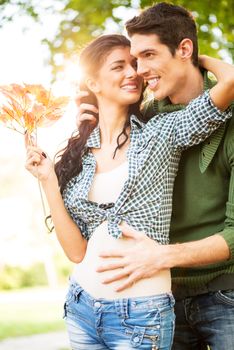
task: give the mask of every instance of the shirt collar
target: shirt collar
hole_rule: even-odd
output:
[[[99,124],[92,132],[88,138],[86,144],[87,147],[90,148],[100,148],[101,146],[100,133],[100,129]],[[145,124],[136,117],[138,116],[132,115],[130,117],[130,123],[131,129],[141,129],[144,125]]]
[[[99,148],[101,147],[100,138],[100,130],[99,125],[96,127],[95,128],[90,135],[87,140],[86,145],[89,148]]]
[[[140,129],[144,127],[145,123],[141,121],[137,118],[137,116],[132,114],[130,117],[130,123],[131,129]]]

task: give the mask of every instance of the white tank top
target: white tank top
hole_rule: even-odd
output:
[[[76,265],[73,274],[73,278],[91,295],[96,298],[102,298],[111,299],[137,297],[146,296],[169,292],[171,288],[170,270],[165,270],[161,271],[154,276],[150,278],[143,279],[137,282],[130,287],[120,292],[116,292],[115,288],[119,285],[119,281],[108,284],[103,284],[102,281],[107,277],[119,271],[108,271],[101,273],[96,272],[97,267],[101,265],[103,260],[99,257],[99,253],[105,249],[126,249],[132,246],[132,241],[128,239],[124,238],[117,239],[108,234],[108,230],[107,221],[105,221],[96,228],[88,242],[85,256],[82,262]],[[121,191],[128,176],[128,162],[126,161],[111,171],[95,174],[89,193],[89,200],[99,203],[115,203]]]
[[[111,203],[111,202],[115,203],[121,191],[128,176],[128,163],[127,161],[110,171],[96,174],[94,176],[93,182],[90,189],[89,196],[89,200],[96,202],[99,204],[104,203]]]

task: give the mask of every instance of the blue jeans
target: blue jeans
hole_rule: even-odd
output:
[[[208,293],[193,297],[186,298],[180,301],[176,301],[175,308],[176,319],[175,338],[174,336],[173,350],[206,350],[208,344],[212,350],[229,350],[234,349],[234,290],[228,290]]]
[[[170,350],[172,345],[175,318],[173,309],[174,305],[174,299],[172,294],[161,294],[156,296],[124,299],[109,300],[103,299],[94,299],[76,283],[72,282],[69,289],[64,307],[65,312],[64,317],[66,322],[72,350],[102,350],[106,349],[121,350],[141,349],[148,350]]]

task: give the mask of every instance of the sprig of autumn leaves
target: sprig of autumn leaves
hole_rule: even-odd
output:
[[[0,86],[0,93],[5,97],[5,101],[0,107],[0,121],[7,127],[23,134],[26,132],[30,135],[36,131],[37,127],[46,127],[51,125],[62,116],[69,101],[69,97],[55,97],[50,90],[45,89],[42,85],[18,84],[11,84],[9,85]]]
[[[28,139],[32,141],[32,135],[37,135],[37,127],[46,127],[51,125],[65,114],[65,109],[69,101],[69,97],[55,97],[50,90],[45,89],[42,85],[18,84],[11,84],[9,85],[0,86],[0,93],[3,97],[3,102],[0,106],[0,120],[5,126],[22,134],[27,134]],[[45,220],[45,224],[47,228],[48,232],[52,232],[53,228],[49,222],[50,216],[46,216],[46,210],[39,180],[38,182]]]

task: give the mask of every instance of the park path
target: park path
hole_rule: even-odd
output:
[[[70,350],[69,342],[66,332],[62,331],[63,332],[54,332],[23,337],[17,337],[6,339],[0,342],[0,350]]]

